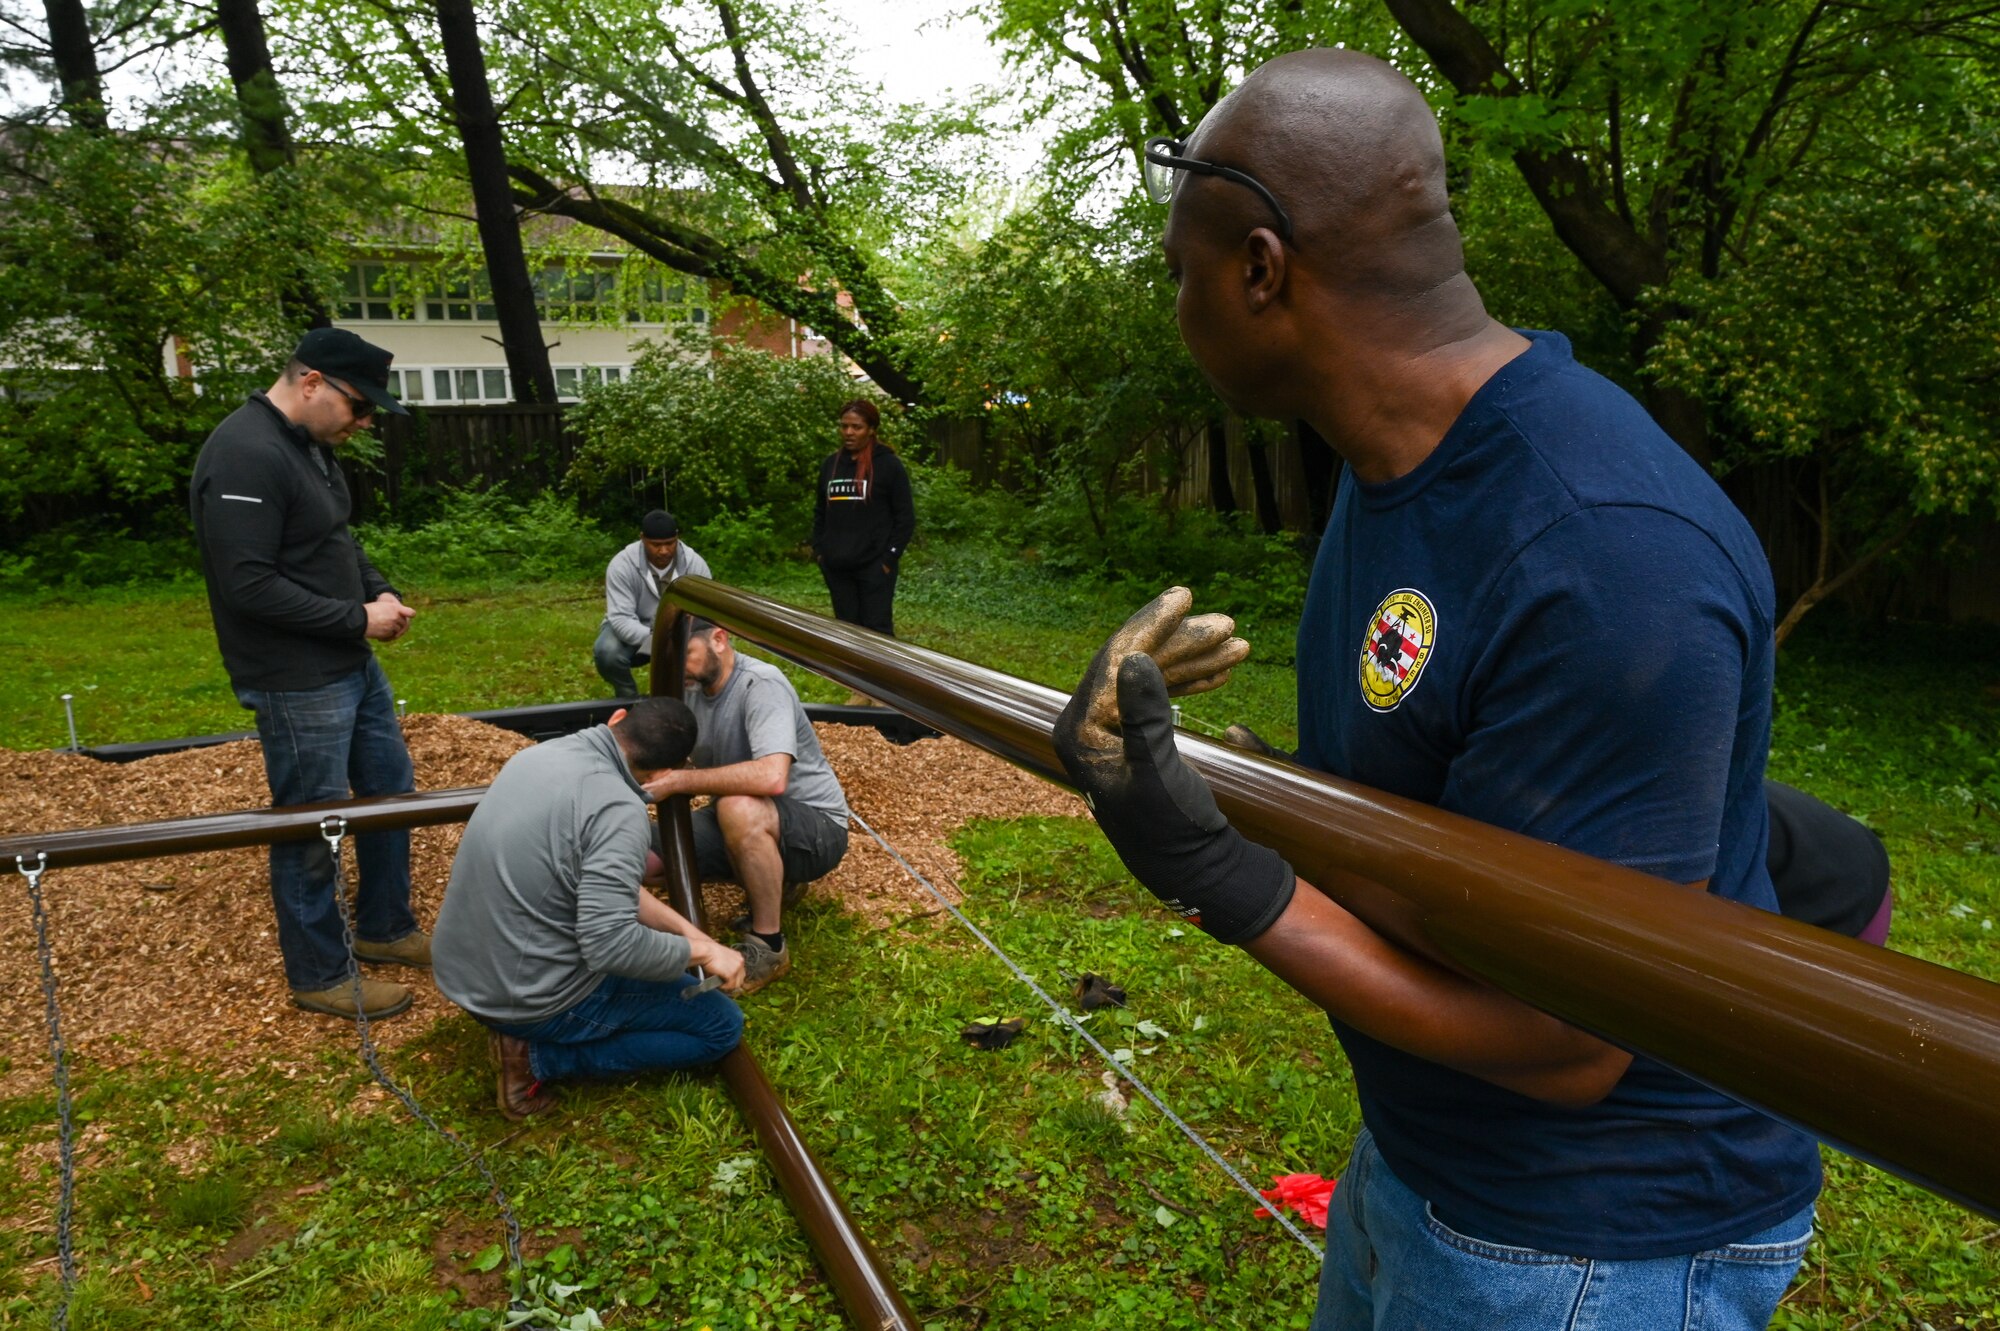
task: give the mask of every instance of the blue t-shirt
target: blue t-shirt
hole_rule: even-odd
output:
[[[1565,337],[1536,331],[1529,347],[1480,388],[1431,455],[1408,475],[1374,486],[1344,475],[1308,591],[1298,639],[1300,761],[1343,777],[1683,884],[1706,879],[1715,895],[1774,911],[1761,780],[1769,744],[1774,594],[1765,557],[1747,524],[1711,479],[1617,386],[1575,363]],[[1355,1074],[1364,1117],[1391,1169],[1452,1228],[1491,1241],[1598,1259],[1640,1259],[1700,1251],[1766,1228],[1805,1207],[1821,1183],[1813,1139],[1641,1056],[1604,1101],[1582,1109],[1553,1106],[1392,1048],[1334,1021]]]

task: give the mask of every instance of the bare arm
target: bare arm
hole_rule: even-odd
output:
[[[1611,1091],[1630,1063],[1631,1055],[1474,979],[1456,973],[1394,945],[1304,880],[1299,880],[1290,903],[1272,928],[1242,946],[1251,956],[1309,1000],[1343,1022],[1384,1043],[1536,1099],[1572,1106],[1593,1104]]]
[[[753,760],[711,768],[679,768],[654,773],[643,787],[654,800],[662,800],[672,795],[748,795],[774,798],[786,793],[793,756],[785,753],[774,753]]]

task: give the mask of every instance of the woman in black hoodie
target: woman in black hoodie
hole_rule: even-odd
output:
[[[838,420],[842,448],[824,461],[820,472],[811,542],[839,619],[893,636],[893,597],[899,561],[915,529],[915,520],[909,476],[899,458],[878,441],[879,411],[872,402],[858,398],[843,405]]]

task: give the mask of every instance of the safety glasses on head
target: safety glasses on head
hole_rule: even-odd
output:
[[[1170,137],[1161,136],[1148,139],[1143,148],[1143,177],[1148,194],[1155,202],[1170,202],[1182,172],[1213,176],[1245,186],[1258,194],[1276,216],[1278,235],[1289,244],[1293,242],[1294,231],[1291,219],[1268,188],[1247,173],[1211,162],[1184,156],[1185,143]]]

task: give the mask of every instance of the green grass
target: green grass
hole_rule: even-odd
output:
[[[1102,1067],[991,956],[941,916],[876,931],[811,897],[787,924],[801,960],[788,981],[749,1001],[751,1044],[924,1324],[940,1328],[1304,1327],[1314,1290],[1312,1264],[1140,1099],[1118,1118],[1100,1105]],[[80,1106],[100,1133],[80,1178],[78,1327],[465,1328],[498,1325],[501,1289],[494,1207],[451,1150],[389,1108],[348,1114],[363,1078],[348,1050],[331,1040],[314,1075],[225,1077],[156,1061],[75,1070]],[[430,1110],[489,1155],[526,1225],[537,1289],[567,1317],[594,1307],[615,1327],[833,1328],[845,1322],[720,1083],[698,1076],[569,1089],[558,1113],[519,1132],[493,1115],[484,1042],[468,1020],[445,1022],[390,1059]],[[1131,1008],[1092,1017],[1092,1028],[1249,1175],[1338,1171],[1358,1123],[1349,1073],[1322,1019],[1238,954],[1208,944],[1147,905],[1087,823],[1032,819],[971,824],[960,832],[971,916],[1055,992],[1092,970],[1128,987]],[[1897,947],[1993,980],[2000,915],[2000,661],[1989,633],[1928,631],[1922,692],[1884,668],[1899,634],[1813,618],[1782,660],[1773,771],[1853,809],[1884,834],[1897,867]],[[86,743],[237,728],[198,594],[167,590],[5,606],[0,717],[16,747],[61,742],[60,689],[79,689]],[[2000,1327],[2000,1226],[1831,1152],[1820,1236],[1776,1325],[1791,1329]],[[459,585],[418,589],[416,631],[383,654],[399,693],[423,711],[590,697],[598,688],[586,654],[599,611],[594,587]],[[1032,564],[957,567],[943,557],[906,576],[898,623],[909,639],[1065,686],[1129,600],[1041,574]],[[43,1216],[53,1201],[52,1102],[46,1091],[0,1102],[0,1325],[38,1325],[52,1294]],[[1292,739],[1289,669],[1257,665],[1193,712],[1214,722],[1244,718],[1281,744]],[[957,1038],[966,1021],[1026,1016],[1028,1032],[1006,1051],[978,1052]],[[757,580],[781,600],[824,606],[811,568],[786,567]]]
[[[160,590],[0,599],[0,657],[10,663],[0,677],[0,748],[65,747],[68,735],[60,694],[73,693],[80,741],[84,746],[249,729],[251,715],[237,705],[220,662],[202,589],[185,583]],[[604,610],[600,583],[579,582],[412,585],[405,597],[419,612],[407,637],[377,649],[397,695],[418,712],[458,711],[597,698],[609,692],[593,668],[589,651]],[[899,633],[914,642],[1066,689],[1073,686],[1097,645],[1136,604],[1114,594],[1053,578],[1026,564],[998,567],[946,558],[910,567],[896,605]],[[1289,628],[1256,644],[1284,666],[1249,662],[1224,694],[1188,700],[1187,714],[1218,725],[1244,718],[1275,742],[1290,744],[1293,730]],[[811,564],[758,570],[745,584],[795,605],[828,612],[826,592]],[[807,701],[840,701],[846,690],[789,667]]]

